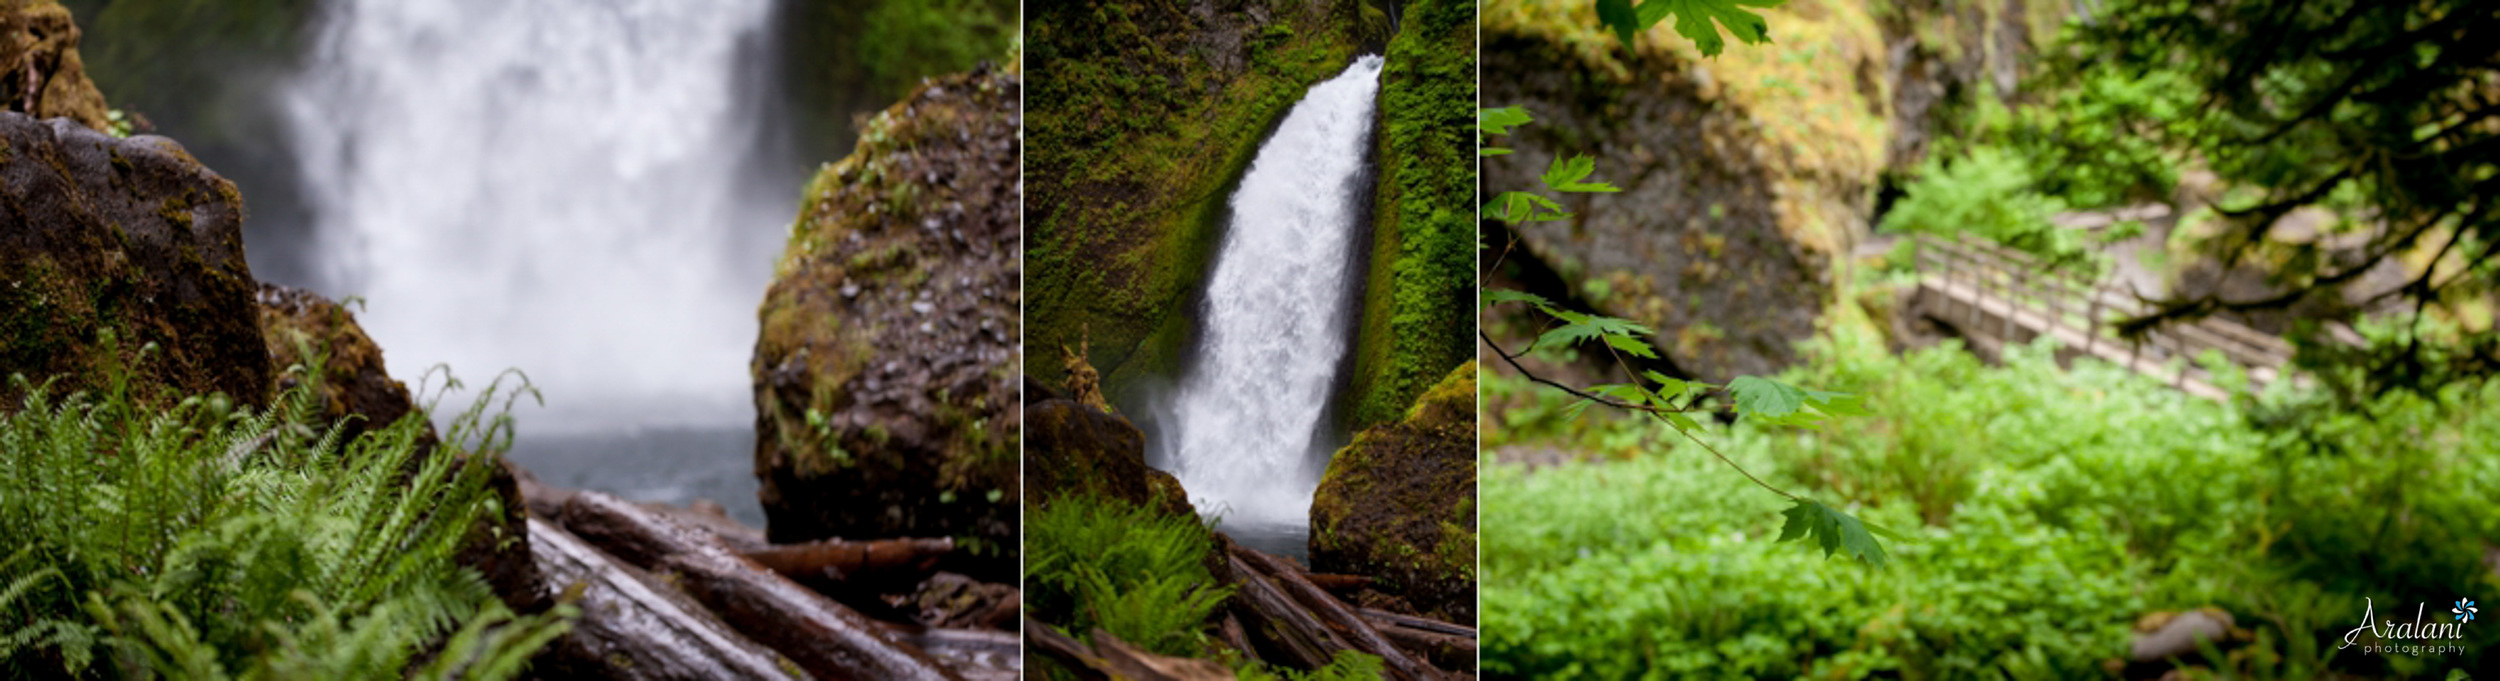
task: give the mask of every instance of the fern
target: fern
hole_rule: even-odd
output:
[[[509,387],[501,379],[451,422],[440,447],[422,445],[426,409],[348,442],[339,423],[319,423],[321,371],[291,366],[303,379],[265,410],[240,409],[222,396],[191,397],[163,410],[132,401],[125,370],[109,365],[105,391],[53,398],[49,386],[11,377],[26,397],[14,412],[0,415],[0,449],[13,457],[0,481],[0,602],[0,665],[16,676],[159,676],[181,678],[405,678],[427,650],[438,651],[414,676],[422,678],[507,678],[518,674],[529,655],[568,627],[569,607],[530,617],[514,617],[476,573],[452,562],[468,531],[501,503],[486,485],[510,439],[509,400],[531,392],[525,377]],[[488,416],[499,395],[506,409]]]
[[[1217,586],[1203,562],[1213,549],[1212,535],[1194,519],[1080,494],[1054,499],[1050,505],[1034,509],[1028,517],[1026,583],[1037,617],[1079,635],[1098,626],[1125,640],[1162,655],[1193,656],[1206,653],[1201,624],[1233,592],[1230,587]]]

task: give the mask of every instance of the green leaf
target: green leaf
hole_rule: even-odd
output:
[[[1480,298],[1482,305],[1487,307],[1506,302],[1524,302],[1543,308],[1551,308],[1553,304],[1540,296],[1517,290],[1488,288],[1481,290]]]
[[[1862,396],[1850,394],[1806,389],[1805,392],[1808,405],[1827,414],[1834,416],[1865,416],[1871,413],[1865,406]]]
[[[1649,359],[1656,359],[1657,355],[1650,345],[1634,337],[1609,335],[1604,337],[1606,343],[1616,349],[1638,357]]]
[[[1556,309],[1548,309],[1549,313],[1564,321],[1564,325],[1544,332],[1531,347],[1531,351],[1548,346],[1566,346],[1607,335],[1647,335],[1653,333],[1649,328],[1626,319],[1591,315]]]
[[[1646,0],[1636,9],[1629,7],[1629,1],[1599,0],[1597,8],[1601,25],[1611,28],[1627,48],[1631,47],[1634,35],[1655,25],[1669,15],[1676,16],[1675,30],[1695,43],[1704,56],[1715,56],[1724,50],[1725,43],[1713,21],[1721,24],[1740,41],[1749,44],[1768,42],[1767,21],[1744,7],[1768,8],[1782,5],[1786,0]]]
[[[1701,425],[1689,416],[1681,412],[1666,412],[1661,415],[1682,432],[1689,433],[1701,430]]]
[[[1479,108],[1479,128],[1482,133],[1490,135],[1506,135],[1510,127],[1522,125],[1532,122],[1532,116],[1519,105],[1499,108]]]
[[[1596,9],[1601,24],[1613,30],[1628,49],[1632,46],[1634,34],[1654,22],[1642,22],[1628,0],[1597,0]]]
[[[1867,525],[1850,515],[1812,500],[1800,498],[1782,514],[1787,518],[1778,541],[1783,542],[1801,539],[1812,539],[1829,558],[1837,552],[1859,560],[1879,569],[1886,567],[1889,558]],[[1887,536],[1899,536],[1881,528],[1873,528]]]
[[[1805,390],[1778,381],[1755,376],[1740,376],[1728,383],[1728,390],[1734,397],[1739,415],[1750,418],[1776,419],[1796,414],[1804,407],[1807,397]]]
[[[1651,398],[1648,392],[1635,385],[1625,384],[1604,384],[1588,387],[1588,392],[1613,399],[1622,403],[1638,406],[1647,404]]]
[[[1541,179],[1549,189],[1564,192],[1620,192],[1618,188],[1603,182],[1581,182],[1594,172],[1594,160],[1585,154],[1566,159],[1558,156]]]
[[[1485,215],[1514,224],[1529,221],[1557,220],[1572,217],[1560,204],[1545,196],[1522,191],[1508,191],[1496,196],[1494,200],[1482,209]]]
[[[1511,154],[1512,150],[1505,148],[1483,147],[1479,149],[1479,157],[1485,157],[1498,156]]]

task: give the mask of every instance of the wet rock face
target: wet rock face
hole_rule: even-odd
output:
[[[0,113],[0,283],[0,367],[0,374],[23,373],[34,383],[59,376],[52,395],[103,388],[114,367],[127,367],[134,399],[160,403],[214,391],[253,406],[266,403],[272,372],[253,297],[257,286],[246,262],[241,237],[243,204],[233,184],[201,165],[172,140],[151,136],[117,139],[61,118],[43,122],[18,113]],[[0,384],[0,397],[13,406],[22,397],[13,389]],[[109,346],[100,341],[100,330],[110,328],[118,342]],[[141,361],[141,348],[151,342],[158,348]]]
[[[1019,173],[1020,75],[986,69],[933,81],[865,126],[855,154],[822,170],[808,188],[802,211],[759,312],[762,330],[751,365],[758,415],[755,461],[769,538],[777,544],[827,538],[950,537],[1010,575],[1017,564],[1018,422],[1020,267]]]
[[[1366,576],[1424,616],[1455,622],[1474,622],[1476,538],[1475,505],[1475,365],[1471,362],[1460,366],[1422,396],[1401,421],[1365,430],[1333,456],[1312,504],[1309,560],[1312,571]]]
[[[0,75],[0,110],[31,114],[40,119],[67,117],[93,130],[106,130],[108,109],[104,98],[87,76],[77,49],[81,35],[68,9],[50,0],[8,0],[0,3],[0,63],[8,66]]]

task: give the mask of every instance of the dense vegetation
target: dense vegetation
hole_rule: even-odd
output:
[[[1355,347],[1355,377],[1345,397],[1353,402],[1351,429],[1395,421],[1422,392],[1460,363],[1471,358],[1472,340],[1453,331],[1472,323],[1474,222],[1469,212],[1475,190],[1471,120],[1475,107],[1476,11],[1469,0],[1415,0],[1403,12],[1398,34],[1389,41],[1378,109],[1384,122],[1375,142],[1380,180],[1375,198],[1373,238],[1360,337]]]
[[[2500,20],[2500,8],[2459,3],[2242,2],[2125,2],[2093,7],[2052,45],[2049,72],[2004,109],[1983,82],[1927,161],[1901,177],[1907,190],[1883,221],[1888,229],[1969,232],[2091,271],[2107,264],[2095,238],[2049,225],[2052,212],[2163,200],[2192,210],[2148,267],[2177,279],[2165,257],[2204,258],[2254,270],[2277,293],[2235,298],[2192,289],[2126,332],[2200,315],[2244,313],[2314,302],[2370,268],[2394,267],[2406,282],[2358,305],[2299,308],[2301,332],[2324,320],[2355,320],[2368,351],[2304,344],[2299,366],[2308,376],[2249,395],[2235,368],[2207,359],[2232,399],[2203,402],[2092,359],[2061,369],[2048,345],[2009,348],[2001,366],[1985,365],[1952,342],[1898,355],[1851,302],[1884,298],[1894,280],[1849,283],[1804,362],[1776,379],[1861,396],[1866,411],[1806,433],[1765,422],[1658,427],[1650,385],[1579,387],[1493,373],[1485,399],[1513,407],[1489,419],[1485,437],[1484,664],[1488,676],[1569,677],[2063,678],[2154,675],[2184,665],[2189,677],[2317,678],[2335,676],[2460,678],[2487,667],[2500,634],[2467,619],[2470,600],[2500,585],[2500,516],[2486,509],[2500,482],[2500,388],[2485,380],[2492,368],[2490,213],[2477,189],[2490,181],[2489,49],[2462,46]],[[1845,569],[1764,540],[1794,531],[1771,516],[1782,501],[1751,493],[1739,471],[1838,505],[1903,535],[1887,543],[1890,570]],[[1532,296],[1493,290],[1488,302],[1528,301],[1552,320],[1532,352],[1552,366],[1649,349],[1609,327],[1623,321],[1552,308]],[[2129,662],[2131,640],[2192,609],[2234,616],[2228,635],[2174,661]],[[1596,2],[1596,18],[1626,42],[1665,14],[1714,16],[1741,39],[1760,25],[1723,13],[1760,2]],[[2421,642],[2360,625],[2414,620],[2461,626],[2461,638]],[[2332,217],[2319,236],[2272,237],[2277,217],[2321,207]],[[1487,207],[1488,215],[1546,219],[1564,208],[1528,197]],[[2454,646],[2420,653],[2367,650],[2379,643]],[[1588,174],[1557,159],[1547,187]],[[1606,344],[1542,340],[1569,328]]]
[[[1245,679],[1293,679],[1299,681],[1331,681],[1381,678],[1379,657],[1344,651],[1327,666],[1307,672],[1275,668],[1220,645],[1210,633],[1210,617],[1218,612],[1234,589],[1216,584],[1207,566],[1215,546],[1213,533],[1194,516],[1168,514],[1148,505],[1137,505],[1080,494],[1068,494],[1031,512],[1027,525],[1026,597],[1033,615],[1045,624],[1081,638],[1097,628],[1160,656],[1216,657]],[[1069,678],[1068,671],[1037,658],[1038,675],[1050,679]]]
[[[508,415],[486,413],[502,386],[489,387],[474,406],[451,421],[439,448],[421,445],[427,430],[422,411],[346,442],[339,424],[318,423],[320,371],[311,371],[268,412],[237,407],[222,396],[193,397],[161,411],[132,401],[125,374],[112,369],[111,389],[60,396],[14,377],[29,396],[0,416],[0,448],[10,459],[0,478],[0,663],[12,677],[247,678],[511,678],[539,647],[564,631],[571,607],[516,618],[473,570],[454,564],[452,556],[501,502],[486,485],[513,431]]]
[[[1672,675],[1961,678],[2089,677],[2126,652],[2128,625],[2145,613],[2217,606],[2237,614],[2254,641],[2230,663],[2259,678],[2308,678],[2327,670],[2412,673],[2445,667],[2477,669],[2496,630],[2467,627],[2466,656],[2369,656],[2334,646],[2362,618],[2363,602],[2445,604],[2496,586],[2480,556],[2500,527],[2487,502],[2500,488],[2500,389],[2446,388],[2435,397],[2389,396],[2367,415],[2320,408],[2291,393],[2226,404],[2198,401],[2103,364],[2060,370],[2042,347],[2017,350],[2005,367],[1988,367],[1952,344],[1895,357],[1869,336],[1843,332],[1787,379],[1865,394],[1873,414],[1818,433],[1755,427],[1712,428],[1730,457],[1776,483],[1846,501],[1873,521],[1905,530],[1888,571],[1852,569],[1762,539],[1775,533],[1777,499],[1737,490],[1744,482],[1704,454],[1642,420],[1567,416],[1569,398],[1513,379],[1487,379],[1488,401],[1529,390],[1536,403],[1488,422],[1484,444],[1494,452],[1560,447],[1592,458],[1591,463],[1534,469],[1488,458],[1484,478],[1485,670],[1490,674],[1608,678],[1655,672]]]
[[[1035,349],[1090,348],[1089,364],[1101,370],[1105,391],[1117,404],[1140,377],[1174,377],[1190,330],[1185,307],[1210,269],[1231,184],[1246,169],[1265,133],[1315,84],[1342,71],[1359,48],[1362,2],[1338,0],[1320,5],[1293,3],[1223,9],[1204,25],[1169,6],[1137,2],[1035,6],[1026,24],[1029,76],[1027,131],[1026,342]],[[1031,368],[1044,382],[1059,383],[1060,368],[1042,363]]]

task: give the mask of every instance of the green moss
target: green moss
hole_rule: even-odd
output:
[[[1026,343],[1043,348],[1090,346],[1089,362],[1103,373],[1105,391],[1117,399],[1143,378],[1174,376],[1190,330],[1183,308],[1210,268],[1228,191],[1252,158],[1263,135],[1311,85],[1338,73],[1354,55],[1353,0],[1336,0],[1330,7],[1281,7],[1271,26],[1249,26],[1245,60],[1219,53],[1206,27],[1180,14],[1133,3],[1034,8],[1026,35],[1038,71],[1028,92],[1026,296]],[[1223,11],[1216,25],[1247,26],[1247,8]],[[1054,362],[1031,367],[1037,377],[1056,384],[1062,370]]]
[[[1380,171],[1374,209],[1375,221],[1361,325],[1355,348],[1353,385],[1340,399],[1350,401],[1353,429],[1394,421],[1441,373],[1473,356],[1473,337],[1459,330],[1472,328],[1474,308],[1474,211],[1475,15],[1473,3],[1462,0],[1416,0],[1409,2],[1401,32],[1390,40],[1381,96],[1382,134],[1374,141]]]

